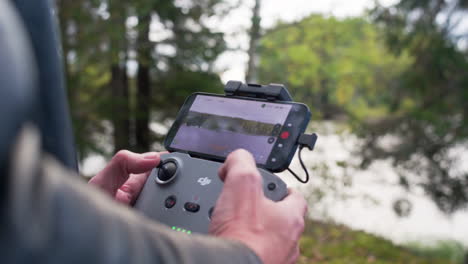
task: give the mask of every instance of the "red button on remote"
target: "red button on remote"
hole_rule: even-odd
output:
[[[283,139],[287,139],[290,135],[290,133],[286,131],[285,131],[281,133],[280,137]]]

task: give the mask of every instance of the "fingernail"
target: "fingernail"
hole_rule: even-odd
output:
[[[153,160],[159,158],[159,154],[155,152],[147,152],[149,153],[144,153],[143,156],[144,160],[145,159]]]

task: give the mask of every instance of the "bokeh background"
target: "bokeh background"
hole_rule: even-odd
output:
[[[308,185],[299,185],[286,173],[280,174],[288,184],[301,190],[309,200],[310,218],[302,243],[302,263],[468,263],[468,148],[468,125],[465,121],[468,111],[468,0],[287,0],[147,0],[131,1],[85,0],[78,1],[56,0],[58,18],[60,22],[68,92],[82,174],[86,177],[94,175],[117,150],[124,149],[140,152],[164,150],[161,143],[179,108],[188,95],[197,91],[221,93],[227,80],[238,80],[264,84],[281,83],[287,85],[295,100],[306,103],[312,109],[313,119],[308,129],[320,135],[316,150],[304,156],[313,177]],[[292,166],[298,170],[298,161],[294,160]]]

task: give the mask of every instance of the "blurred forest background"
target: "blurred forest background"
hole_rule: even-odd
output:
[[[459,155],[459,149],[467,151],[468,123],[464,121],[468,114],[468,29],[466,31],[468,0],[402,0],[391,6],[377,5],[360,17],[340,18],[318,14],[312,14],[294,22],[280,22],[270,28],[261,28],[261,0],[249,1],[251,28],[243,29],[249,37],[248,49],[241,50],[249,55],[245,81],[265,84],[273,82],[287,84],[295,100],[308,104],[313,112],[313,122],[332,121],[344,127],[360,140],[354,154],[359,160],[359,167],[365,169],[378,160],[389,160],[398,173],[398,182],[405,189],[421,188],[446,215],[466,209],[468,204],[468,174]],[[121,148],[141,152],[163,148],[158,144],[164,137],[164,129],[154,129],[155,125],[168,127],[186,97],[196,91],[223,93],[223,84],[220,77],[223,70],[216,67],[216,61],[224,52],[240,48],[229,45],[223,32],[217,29],[217,25],[233,10],[247,4],[242,0],[148,0],[130,1],[84,0],[76,1],[56,0],[57,12],[60,22],[68,91],[80,161],[94,153],[110,157]],[[394,204],[395,211],[404,216],[411,204],[403,198]],[[325,255],[312,252],[307,258],[317,261],[331,261]],[[387,258],[388,263],[430,263],[402,258],[398,260]],[[383,258],[363,254],[362,263],[375,262]],[[343,162],[338,165],[344,168],[351,165]],[[337,233],[330,228],[325,228],[332,235]],[[346,261],[345,257],[342,263],[361,263]],[[450,263],[445,259],[439,263]]]

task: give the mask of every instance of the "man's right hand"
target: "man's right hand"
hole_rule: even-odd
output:
[[[298,241],[304,229],[304,220],[307,210],[306,200],[298,193],[290,189],[289,195],[279,202],[274,202],[266,198],[263,193],[262,178],[250,153],[244,150],[237,150],[230,154],[224,164],[219,171],[219,176],[224,182],[224,188],[217,202],[210,227],[210,233],[219,237],[241,241],[255,252],[265,264],[276,264],[295,263],[300,255]]]

